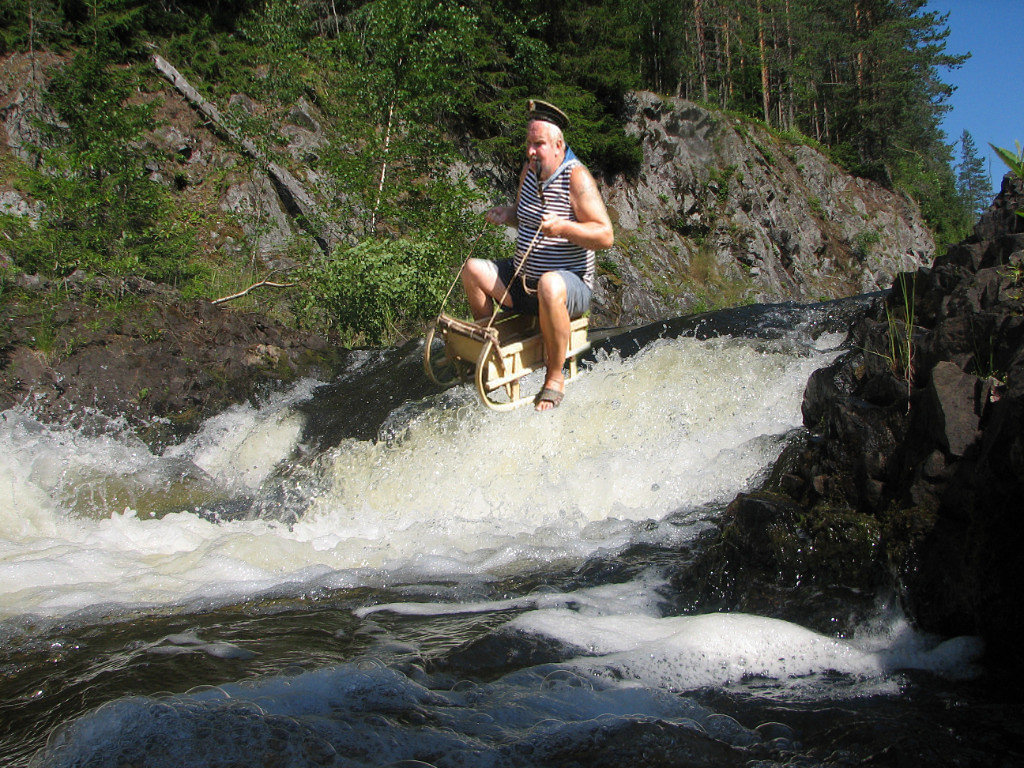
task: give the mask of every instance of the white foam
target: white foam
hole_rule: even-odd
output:
[[[721,613],[661,618],[644,614],[590,615],[566,609],[545,609],[522,614],[507,625],[510,630],[552,638],[581,650],[571,667],[599,679],[629,681],[651,687],[681,691],[740,682],[752,677],[785,682],[827,673],[837,673],[859,679],[882,680],[899,669],[924,669],[957,677],[969,674],[980,649],[974,638],[960,638],[939,643],[928,636],[915,634],[912,644],[906,640],[892,645],[863,644],[829,637],[786,621],[745,614]]]
[[[656,590],[666,583],[653,572],[647,572],[639,579],[630,582],[607,584],[566,593],[554,591],[541,591],[509,600],[449,603],[418,602],[412,603],[390,603],[364,607],[355,611],[356,615],[362,618],[378,612],[388,612],[400,615],[429,616],[482,613],[513,609],[563,607],[571,604],[576,612],[591,615],[621,614],[626,612],[625,608],[652,616],[660,615],[660,602]]]
[[[490,412],[474,402],[468,389],[446,394],[447,407],[428,408],[402,426],[391,424],[392,438],[380,442],[350,441],[302,465],[315,476],[316,493],[275,494],[292,469],[303,425],[292,404],[309,396],[313,382],[259,408],[240,405],[209,421],[197,436],[159,456],[124,435],[97,436],[43,428],[23,414],[6,413],[0,437],[0,617],[21,613],[60,615],[97,603],[133,606],[233,599],[286,585],[353,584],[519,572],[537,566],[576,563],[598,551],[613,552],[640,540],[681,540],[700,533],[700,522],[678,525],[680,511],[731,498],[767,468],[780,450],[780,437],[801,423],[800,402],[807,377],[827,359],[770,351],[737,341],[662,340],[629,360],[606,357],[571,386],[563,406],[550,414]],[[195,508],[236,497],[297,498],[293,510],[268,502],[273,518],[214,522]]]
[[[180,446],[173,447],[167,451],[167,457],[185,457],[218,481],[223,487],[241,490],[255,490],[268,478],[275,468],[290,456],[298,446],[306,420],[291,406],[308,398],[319,382],[306,380],[285,395],[279,395],[259,409],[248,403],[234,406],[207,421],[198,433]]]
[[[591,604],[582,613],[548,608],[524,615],[510,624],[517,631],[539,633],[591,649],[589,657],[517,670],[492,682],[460,685],[452,689],[413,666],[407,674],[379,663],[354,663],[283,676],[232,683],[159,698],[132,697],[114,701],[53,732],[39,758],[44,765],[119,764],[143,760],[155,766],[209,765],[213,754],[217,763],[284,763],[293,749],[307,765],[311,754],[328,761],[341,754],[351,761],[381,764],[431,757],[444,763],[481,765],[546,764],[560,754],[585,754],[598,740],[633,724],[656,723],[659,731],[672,724],[671,736],[684,749],[688,733],[701,745],[710,737],[739,748],[760,744],[764,737],[731,717],[711,711],[679,692],[709,685],[719,686],[751,676],[777,681],[829,672],[869,681],[887,674],[884,659],[878,653],[780,621],[738,614],[659,618],[654,615],[616,612],[629,593],[653,586],[654,582],[643,580],[599,593],[594,589],[552,597],[578,597]],[[145,653],[182,656],[202,653],[224,658],[247,658],[249,649],[187,633],[166,636],[144,648]]]

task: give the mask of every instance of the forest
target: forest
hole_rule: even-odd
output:
[[[950,91],[942,72],[962,64],[967,54],[946,51],[946,18],[926,9],[925,0],[562,0],[373,0],[160,0],[8,0],[0,10],[0,56],[29,63],[25,103],[34,116],[20,160],[6,154],[0,180],[40,206],[37,220],[2,214],[0,298],[11,295],[13,275],[136,275],[174,285],[188,295],[211,297],[231,284],[253,279],[238,266],[220,263],[200,233],[216,225],[215,214],[189,196],[186,176],[153,183],[154,148],[142,138],[153,128],[162,85],[149,60],[156,50],[222,108],[240,94],[261,106],[258,111],[225,110],[235,129],[261,146],[252,163],[282,143],[273,126],[302,97],[325,115],[326,146],[309,162],[338,189],[323,216],[337,236],[325,254],[311,242],[295,243],[288,279],[295,285],[287,310],[290,321],[379,341],[431,314],[471,240],[479,254],[504,247],[470,212],[483,193],[450,172],[459,158],[484,158],[495,167],[516,168],[524,98],[546,97],[574,116],[574,151],[605,177],[636,173],[640,148],[622,129],[623,95],[638,88],[676,96],[756,122],[785,138],[817,147],[846,170],[914,197],[940,246],[963,237],[986,195],[971,137],[957,137],[961,154],[939,126]]]

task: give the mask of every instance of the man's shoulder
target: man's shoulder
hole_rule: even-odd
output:
[[[574,164],[570,170],[570,183],[572,188],[577,189],[596,189],[596,181],[586,165],[576,159]]]

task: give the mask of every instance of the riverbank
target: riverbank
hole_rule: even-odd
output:
[[[6,288],[4,328],[0,333],[0,411],[21,405],[46,422],[81,424],[93,418],[122,421],[155,448],[192,431],[205,419],[232,405],[306,376],[330,377],[340,358],[340,348],[318,335],[295,330],[264,314],[236,310],[200,300],[187,300],[175,289],[139,278],[78,280],[77,273],[56,284],[24,275]]]
[[[1019,575],[1024,567],[1024,542],[1018,520],[1024,491],[1024,217],[1024,181],[1007,176],[999,196],[977,224],[973,235],[936,259],[932,267],[898,276],[890,293],[852,327],[849,353],[811,376],[803,402],[804,421],[810,432],[808,442],[793,447],[777,466],[766,496],[736,500],[723,535],[722,560],[723,584],[735,585],[733,610],[767,591],[742,586],[766,580],[779,600],[797,583],[804,589],[872,590],[891,582],[905,610],[920,628],[946,636],[979,635],[986,641],[990,668],[1023,669],[1016,643],[1024,627]]]

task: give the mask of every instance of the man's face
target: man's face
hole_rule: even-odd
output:
[[[564,143],[558,135],[557,129],[549,122],[538,120],[529,122],[527,137],[527,158],[533,169],[540,179],[546,179],[558,168],[564,158]]]

